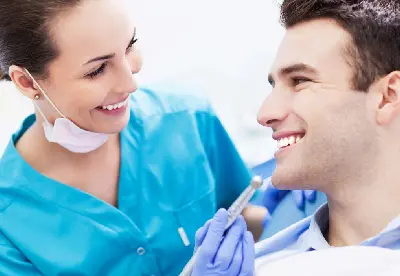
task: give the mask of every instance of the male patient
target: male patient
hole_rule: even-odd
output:
[[[273,137],[278,143],[279,148],[275,156],[277,165],[271,181],[278,189],[315,189],[326,193],[328,202],[311,217],[303,220],[272,237],[256,245],[256,268],[275,260],[303,252],[350,245],[376,246],[391,249],[400,249],[400,7],[400,0],[285,0],[281,8],[281,20],[287,31],[276,57],[269,79],[273,88],[260,110],[258,120],[260,124],[273,129]]]
[[[256,245],[256,272],[265,271],[275,260],[300,256],[319,256],[331,247],[341,247],[355,245],[368,246],[397,253],[400,246],[400,0],[284,0],[281,9],[281,19],[287,31],[278,52],[269,77],[273,89],[260,110],[258,120],[260,124],[273,129],[273,138],[278,141],[279,149],[275,155],[276,169],[272,176],[272,183],[279,189],[307,189],[323,191],[327,196],[328,203],[319,208],[314,215],[297,223]],[[197,267],[209,268],[210,272],[196,275],[216,275],[215,270],[222,271],[219,275],[237,275],[234,270],[231,274],[223,274],[221,267],[245,267],[246,271],[253,268],[253,253],[251,240],[236,227],[231,228],[222,240],[227,213],[221,210],[210,223],[199,230],[196,244],[202,246],[199,251],[202,262],[196,262]],[[245,237],[241,247],[237,245],[241,235]],[[220,248],[210,245],[222,239]],[[235,246],[238,250],[226,250]],[[341,254],[341,250],[332,253]],[[215,258],[217,252],[221,258]]]

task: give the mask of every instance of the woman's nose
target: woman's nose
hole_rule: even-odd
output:
[[[137,73],[141,70],[142,64],[140,54],[136,54],[132,53],[132,56],[128,56],[124,61],[122,73],[118,79],[117,80],[117,86],[120,93],[132,93],[136,91],[138,87],[138,85],[135,76],[133,75]]]
[[[138,85],[135,77],[130,70],[129,72],[125,73],[123,78],[119,78],[120,83],[118,85],[119,89],[118,89],[120,93],[131,93],[135,92],[138,88]]]
[[[135,48],[131,54],[132,55],[127,57],[127,61],[131,64],[131,72],[134,74],[138,73],[141,71],[143,63],[143,61],[141,53],[139,49]]]

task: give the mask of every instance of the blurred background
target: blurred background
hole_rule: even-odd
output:
[[[267,77],[274,56],[284,32],[283,28],[279,25],[279,11],[275,1],[255,0],[242,1],[236,0],[205,0],[199,1],[177,0],[130,0],[133,14],[136,20],[138,43],[144,59],[144,67],[137,77],[141,86],[160,87],[169,87],[190,93],[202,93],[210,99],[216,111],[229,132],[246,162],[252,166],[272,158],[276,145],[272,139],[270,130],[259,126],[256,121],[258,109],[270,90]],[[11,83],[0,81],[0,153],[2,153],[11,135],[19,126],[24,117],[33,111],[32,104],[20,96]]]

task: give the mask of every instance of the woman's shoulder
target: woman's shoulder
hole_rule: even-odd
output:
[[[193,113],[195,112],[214,113],[210,103],[205,94],[195,89],[166,86],[164,87],[144,87],[135,92],[131,97],[131,103],[132,110],[140,110],[141,114],[148,116],[163,115],[174,113],[188,112]]]
[[[10,175],[5,173],[4,170],[7,167],[3,166],[2,165],[0,161],[0,192],[1,196],[0,201],[0,214],[2,214],[14,201],[17,194],[20,194],[20,189],[21,181],[26,181],[23,177],[14,175],[13,178],[10,178]]]

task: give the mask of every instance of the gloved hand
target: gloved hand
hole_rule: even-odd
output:
[[[315,202],[316,198],[316,192],[313,190],[279,190],[273,186],[271,182],[269,181],[267,188],[264,193],[263,200],[263,206],[267,208],[270,214],[272,214],[283,198],[289,193],[291,193],[296,205],[299,210],[304,210],[305,206],[305,202],[306,200],[310,202]]]
[[[209,220],[204,226],[197,231],[196,236],[196,249],[199,250],[192,276],[249,276],[253,275],[255,257],[254,240],[252,234],[248,231],[244,219],[241,215],[227,231],[224,236],[224,228],[228,221],[228,212],[224,209],[220,209],[215,215],[213,219]]]

